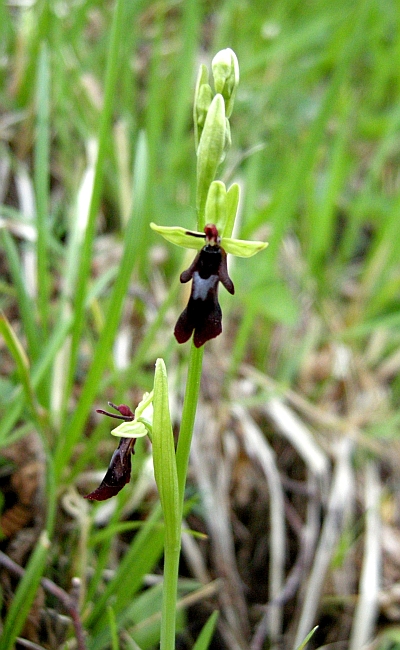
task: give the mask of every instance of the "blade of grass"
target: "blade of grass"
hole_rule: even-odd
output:
[[[23,276],[17,248],[13,238],[6,229],[1,229],[0,234],[1,240],[8,259],[9,267],[13,283],[17,293],[17,299],[21,317],[27,342],[27,350],[29,358],[33,361],[37,358],[39,347],[38,329],[35,320],[35,310],[34,305],[27,291]]]
[[[350,638],[349,650],[355,650],[367,646],[374,634],[375,624],[379,610],[379,594],[382,575],[381,565],[382,561],[381,522],[380,512],[381,500],[381,486],[378,471],[375,463],[371,461],[366,465],[365,478],[366,533],[364,553],[360,583],[359,597],[356,606]]]
[[[67,371],[66,394],[70,394],[73,384],[84,321],[85,301],[90,271],[91,255],[96,223],[103,187],[103,174],[106,155],[108,148],[112,111],[115,99],[115,90],[119,69],[119,45],[124,36],[125,29],[124,24],[124,0],[116,0],[113,16],[105,79],[104,101],[100,119],[98,142],[98,149],[92,195],[90,204],[88,220],[80,258],[76,290],[73,308],[73,322],[70,359],[69,367]]]
[[[349,118],[350,109],[349,102],[344,99],[342,105],[338,121],[340,126],[332,147],[329,165],[326,175],[325,187],[321,199],[317,201],[315,209],[310,215],[310,221],[308,227],[309,240],[308,245],[308,258],[311,272],[321,281],[321,264],[331,249],[334,239],[334,230],[336,215],[336,209],[338,197],[348,172],[348,156],[349,134],[350,129]],[[342,96],[347,97],[346,87]],[[313,190],[316,191],[313,182]]]
[[[187,0],[183,6],[182,29],[181,27],[182,47],[177,60],[178,69],[176,73],[177,80],[175,87],[175,91],[172,95],[173,103],[171,110],[174,117],[168,151],[167,184],[173,187],[175,180],[176,168],[182,156],[182,143],[184,139],[188,121],[191,115],[191,98],[192,90],[191,86],[195,55],[198,47],[198,38],[200,22],[201,4],[196,0]]]
[[[105,321],[106,323],[96,347],[92,363],[87,376],[78,404],[72,417],[66,424],[62,433],[56,455],[55,463],[57,475],[60,476],[63,469],[68,463],[76,443],[80,437],[95,396],[99,388],[99,384],[108,359],[120,320],[121,311],[125,300],[131,275],[145,235],[145,231],[143,223],[143,209],[147,187],[147,147],[144,134],[142,134],[138,142],[133,185],[134,204],[124,238],[125,243],[118,273],[113,289]]]
[[[24,575],[20,582],[12,600],[11,605],[4,623],[1,640],[1,644],[2,650],[14,650],[15,642],[23,627],[34,599],[36,595],[50,547],[50,543],[46,532],[43,532],[29,561]]]
[[[163,547],[164,533],[161,523],[161,507],[157,505],[135,537],[129,548],[123,557],[113,577],[101,595],[96,601],[88,617],[87,626],[93,630],[94,636],[91,647],[95,650],[100,650],[97,635],[101,635],[105,625],[103,615],[105,605],[111,596],[115,596],[114,611],[118,619],[119,614],[132,600],[135,594],[142,585],[145,574],[151,570],[161,555]]]
[[[211,642],[218,619],[219,613],[217,610],[212,613],[203,627],[198,638],[193,647],[193,650],[207,650]]]
[[[67,319],[57,325],[37,362],[33,365],[31,375],[30,382],[34,392],[39,384],[49,371],[55,356],[65,340],[71,325],[71,320]],[[26,404],[25,396],[21,392],[17,392],[13,400],[8,404],[6,413],[0,421],[0,447],[7,444],[7,436],[10,431],[17,421],[24,409]]]
[[[46,43],[42,43],[38,62],[37,79],[36,114],[36,132],[34,156],[34,180],[36,204],[36,213],[37,235],[36,243],[38,276],[37,280],[38,290],[38,309],[40,316],[43,333],[45,337],[48,331],[49,311],[50,302],[49,297],[50,288],[49,283],[50,278],[48,254],[49,248],[49,175],[50,141],[50,79],[49,58]]]
[[[16,364],[18,373],[25,396],[26,401],[37,421],[43,424],[42,420],[42,416],[39,412],[35,392],[31,380],[29,361],[24,349],[12,328],[5,315],[0,314],[0,333],[3,337],[7,347],[13,358]]]
[[[267,216],[271,217],[272,233],[263,271],[267,277],[274,273],[277,256],[283,235],[296,209],[305,179],[313,168],[319,149],[319,145],[324,135],[327,124],[336,106],[340,93],[340,89],[350,74],[351,64],[363,42],[365,25],[370,10],[371,0],[365,2],[360,0],[354,8],[352,17],[346,20],[338,48],[341,52],[330,83],[324,97],[305,144],[298,157],[297,163],[293,164],[293,156],[287,161],[292,171],[288,174],[286,168],[283,174],[284,178],[271,204],[266,211],[262,211],[255,219],[249,221],[241,234],[242,238],[249,238],[253,230],[261,225]]]

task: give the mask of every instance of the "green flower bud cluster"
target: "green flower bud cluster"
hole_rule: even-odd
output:
[[[231,49],[227,48],[217,53],[212,62],[212,71],[216,93],[214,95],[209,82],[209,71],[203,64],[200,68],[196,85],[193,114],[194,124],[195,145],[197,154],[197,195],[196,199],[199,231],[203,228],[206,222],[205,213],[208,192],[215,177],[218,166],[223,161],[225,154],[231,143],[231,136],[229,118],[232,112],[236,90],[239,82],[239,67],[236,55]],[[208,219],[215,224],[215,219]]]

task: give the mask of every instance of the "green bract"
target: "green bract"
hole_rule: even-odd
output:
[[[193,113],[195,144],[196,151],[197,151],[200,139],[209,107],[211,103],[213,96],[212,90],[208,82],[209,75],[207,67],[203,64],[200,67],[197,79],[195,91]]]
[[[205,225],[204,220],[204,213],[207,196],[210,185],[215,177],[216,171],[224,156],[226,140],[226,130],[225,107],[223,96],[218,93],[213,99],[208,110],[207,115],[197,151],[198,160],[197,163],[197,193],[196,202],[199,219],[199,224]]]

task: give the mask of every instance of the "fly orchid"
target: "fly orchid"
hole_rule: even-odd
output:
[[[207,341],[219,335],[222,331],[222,314],[218,299],[218,287],[220,281],[230,294],[234,294],[234,285],[228,273],[226,252],[220,245],[221,238],[215,225],[209,224],[204,228],[206,244],[199,252],[189,268],[182,272],[179,279],[183,284],[192,279],[191,293],[188,304],[180,316],[173,331],[178,343],[185,343],[194,332],[193,342],[196,347],[201,347]]]
[[[131,471],[131,456],[135,453],[134,448],[137,438],[142,437],[151,433],[152,426],[150,421],[143,416],[144,412],[150,405],[153,397],[152,393],[145,393],[142,400],[133,413],[129,407],[123,404],[118,406],[109,401],[109,405],[119,413],[119,415],[97,408],[97,412],[115,419],[123,420],[123,423],[110,432],[115,436],[120,437],[119,445],[113,454],[107,471],[99,487],[89,494],[83,497],[90,500],[101,501],[106,500],[118,494],[123,487],[130,481]]]
[[[262,250],[268,245],[263,242],[238,240],[227,237],[220,237],[218,229],[214,224],[206,225],[203,233],[178,227],[160,227],[151,222],[151,228],[168,240],[177,245],[192,249],[200,249],[190,267],[181,273],[180,278],[181,284],[192,280],[191,294],[187,306],[181,314],[175,326],[174,333],[178,343],[185,343],[194,332],[193,342],[196,348],[201,347],[209,340],[218,336],[222,331],[222,314],[218,299],[218,287],[220,281],[229,293],[234,294],[234,286],[228,272],[227,263],[227,252],[242,257],[249,257]],[[211,187],[221,191],[222,183],[215,181]],[[230,193],[225,191],[225,197]],[[211,202],[208,198],[207,205]]]

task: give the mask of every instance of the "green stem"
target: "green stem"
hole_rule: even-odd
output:
[[[204,347],[198,349],[192,344],[190,352],[188,372],[181,424],[176,454],[176,459],[180,508],[179,517],[182,521],[185,486],[193,431],[197,405],[199,395]],[[164,572],[163,595],[161,633],[160,644],[160,650],[175,650],[176,609],[178,593],[177,593],[181,539],[180,528],[177,537],[171,531],[171,539],[168,539],[168,530],[166,536],[164,552]]]
[[[180,544],[170,545],[166,540],[164,554],[163,583],[162,618],[160,641],[160,650],[175,650],[176,611],[178,579],[178,575],[180,552]]]
[[[183,407],[181,424],[176,454],[179,493],[181,509],[181,514],[183,509],[184,495],[191,443],[200,387],[204,346],[197,348],[192,344],[190,354],[187,381]]]

